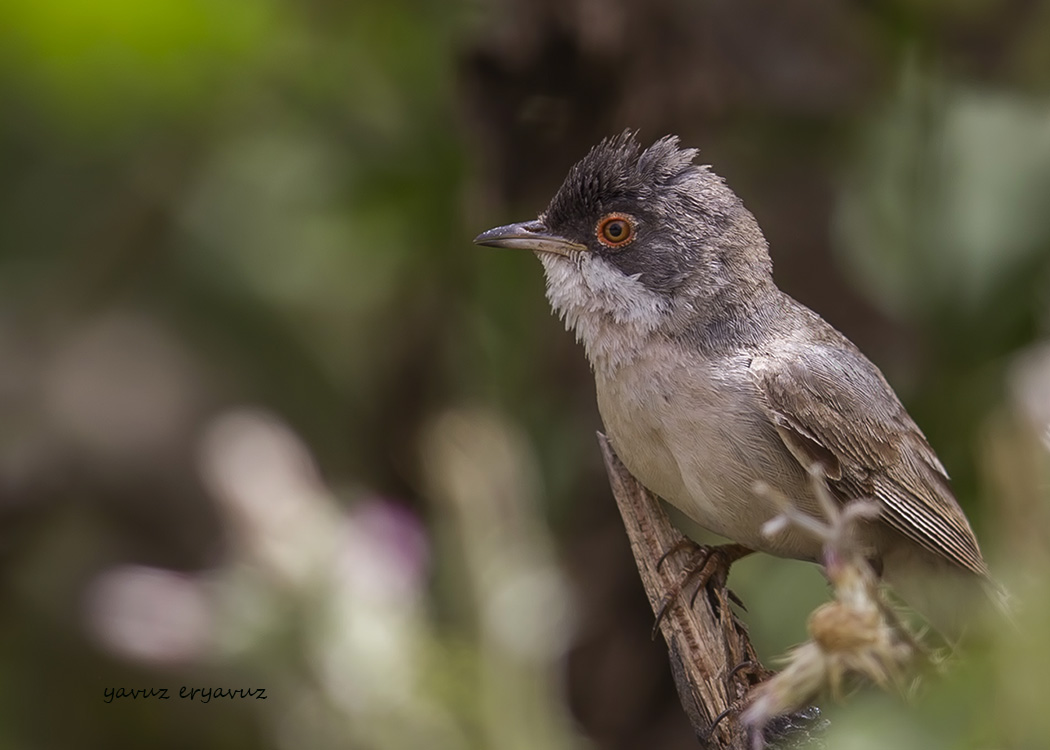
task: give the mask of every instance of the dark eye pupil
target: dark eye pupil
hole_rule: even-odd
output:
[[[599,241],[609,247],[616,248],[624,246],[633,239],[634,228],[630,219],[615,215],[607,215],[597,226],[595,232]]]

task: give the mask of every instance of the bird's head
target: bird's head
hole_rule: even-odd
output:
[[[602,349],[622,350],[656,332],[693,324],[704,316],[716,316],[757,285],[771,284],[771,264],[764,239],[753,217],[723,181],[707,167],[694,164],[697,150],[680,148],[676,136],[664,137],[643,151],[630,131],[602,141],[573,167],[543,214],[537,220],[501,226],[483,233],[474,240],[476,244],[533,250],[545,266],[548,299],[586,346],[593,364]]]

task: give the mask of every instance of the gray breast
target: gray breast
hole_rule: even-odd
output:
[[[761,534],[761,526],[779,512],[776,504],[752,491],[756,480],[763,480],[814,513],[816,507],[806,475],[785,447],[772,424],[767,419],[747,370],[748,357],[742,353],[710,362],[697,356],[684,363],[678,350],[674,359],[666,349],[668,342],[652,342],[644,353],[611,373],[595,373],[600,414],[614,446],[627,468],[645,485],[702,526],[741,544],[781,556],[815,560],[820,546],[805,535],[789,532],[769,540]]]

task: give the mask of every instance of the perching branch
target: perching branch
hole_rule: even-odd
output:
[[[761,668],[745,628],[732,611],[726,596],[716,588],[713,593],[702,592],[691,607],[688,591],[671,605],[659,626],[668,645],[671,668],[683,708],[703,747],[714,749],[747,750],[752,746],[746,729],[739,720],[739,710],[743,707],[755,675],[768,674]],[[665,595],[680,579],[686,568],[686,555],[671,555],[657,567],[662,554],[685,541],[685,537],[673,527],[657,499],[632,476],[616,456],[607,438],[599,432],[598,437],[612,489],[621,513],[640,575],[654,613],[659,609]],[[765,728],[765,740],[775,740],[790,735],[795,740],[808,733],[816,717],[816,710],[812,709],[770,722]]]

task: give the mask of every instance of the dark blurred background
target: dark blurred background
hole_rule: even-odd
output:
[[[593,432],[600,427],[584,355],[547,309],[539,264],[529,256],[472,246],[481,229],[539,213],[573,162],[602,137],[632,127],[644,142],[675,132],[739,192],[766,232],[780,285],[850,336],[886,373],[944,460],[995,569],[1025,602],[1019,633],[986,633],[962,662],[909,705],[866,693],[833,713],[833,741],[855,748],[1048,747],[1050,718],[1039,702],[1050,661],[1050,564],[1050,3],[1019,0],[844,2],[728,0],[502,0],[491,2],[273,0],[6,0],[0,17],[0,748],[695,748],[680,707],[603,471]],[[805,616],[827,593],[815,567],[756,556],[733,569],[754,640],[768,660],[805,636]]]

